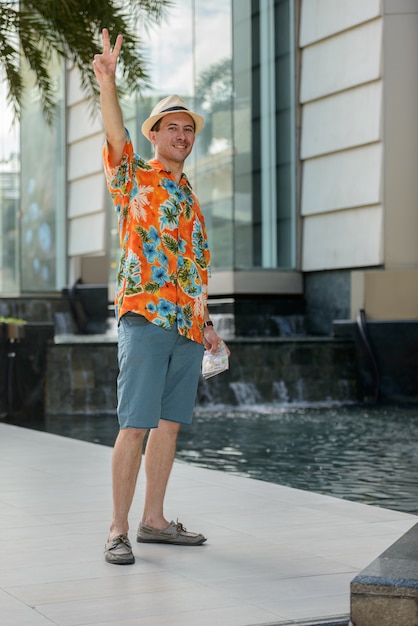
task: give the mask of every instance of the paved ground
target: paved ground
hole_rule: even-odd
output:
[[[205,533],[209,540],[204,546],[192,548],[172,546],[133,544],[137,562],[131,566],[114,566],[104,562],[103,551],[110,515],[110,448],[0,423],[0,530],[2,541],[0,560],[0,626],[242,626],[284,623],[291,620],[349,615],[349,584],[353,577],[418,521],[416,516],[392,511],[177,463],[172,474],[167,501],[167,514],[174,519],[178,518],[190,529]],[[134,539],[140,512],[143,482],[141,477],[131,517],[131,539]]]

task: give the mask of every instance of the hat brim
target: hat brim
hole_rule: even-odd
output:
[[[149,133],[154,125],[161,119],[167,115],[174,114],[178,112],[187,114],[194,120],[195,126],[195,135],[199,134],[203,128],[205,123],[203,116],[194,112],[188,110],[180,109],[179,107],[178,111],[173,110],[164,112],[151,116],[145,120],[141,127],[141,131],[144,136],[149,140]]]

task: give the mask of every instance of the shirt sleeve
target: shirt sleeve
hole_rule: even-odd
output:
[[[134,179],[132,170],[134,161],[134,150],[128,130],[126,128],[126,141],[122,158],[120,164],[112,167],[109,162],[109,154],[107,141],[103,148],[103,162],[107,185],[109,191],[115,203],[120,202],[122,198],[128,199],[132,188]]]

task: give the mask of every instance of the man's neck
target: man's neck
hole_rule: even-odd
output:
[[[179,183],[183,172],[184,162],[169,161],[160,157],[156,156],[157,160],[161,162],[166,170],[168,172],[172,173],[174,177],[176,182]]]

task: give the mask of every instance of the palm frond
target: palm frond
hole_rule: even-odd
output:
[[[113,41],[120,32],[124,35],[124,44],[120,56],[121,92],[132,93],[149,85],[149,77],[147,73],[145,59],[142,52],[143,44],[135,28],[137,21],[148,24],[160,23],[171,4],[171,0],[65,0],[26,0],[21,4],[12,0],[1,0],[0,5],[0,67],[8,84],[8,99],[19,118],[23,99],[23,84],[20,67],[21,56],[35,74],[44,113],[49,123],[53,119],[55,104],[48,68],[51,57],[55,53],[80,70],[82,88],[96,103],[99,91],[92,65],[93,56],[101,50],[101,31],[107,27]]]

